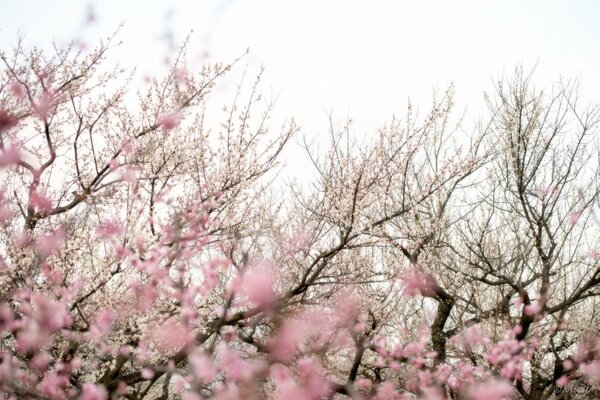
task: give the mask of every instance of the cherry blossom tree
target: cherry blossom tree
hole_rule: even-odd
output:
[[[72,45],[49,53],[18,43],[12,51],[0,55],[4,67],[0,80],[0,238],[0,391],[5,399],[318,399],[448,399],[569,398],[573,385],[582,385],[590,396],[600,376],[598,325],[595,317],[600,285],[598,230],[595,213],[599,197],[597,136],[598,108],[580,109],[575,85],[565,83],[539,93],[520,68],[512,78],[501,80],[488,100],[490,116],[471,131],[454,111],[453,88],[434,96],[430,110],[422,114],[413,106],[365,141],[354,136],[350,125],[330,124],[329,146],[320,151],[305,140],[306,153],[314,168],[312,186],[290,185],[282,192],[274,183],[284,149],[298,130],[292,121],[272,130],[272,103],[260,97],[260,73],[252,84],[240,83],[217,128],[206,120],[211,89],[240,62],[206,65],[197,71],[187,64],[185,45],[166,73],[137,88],[129,72],[111,67],[112,36],[91,51]]]

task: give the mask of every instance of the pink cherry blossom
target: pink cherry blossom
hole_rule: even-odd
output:
[[[127,140],[125,140],[122,145],[122,149],[124,154],[129,155],[133,154],[134,148],[133,141],[129,139]]]
[[[108,394],[105,388],[88,382],[83,385],[81,396],[81,400],[108,400]]]
[[[106,332],[110,330],[112,326],[115,321],[115,315],[113,311],[109,309],[103,309],[98,313],[96,317],[94,326],[102,332]]]
[[[405,282],[405,293],[409,296],[414,296],[420,294],[430,293],[435,290],[437,284],[436,284],[435,280],[431,274],[418,272],[411,272],[413,273],[408,273],[401,276],[401,280]]]
[[[526,315],[533,315],[539,313],[542,309],[540,302],[536,300],[530,304],[525,306],[524,311]]]
[[[152,369],[148,368],[144,368],[141,372],[141,377],[146,380],[148,380],[152,379],[155,375],[154,371]]]
[[[55,231],[45,235],[41,236],[36,240],[35,247],[43,256],[47,257],[52,255],[62,248],[64,244],[66,239],[66,235],[64,229],[59,229]]]
[[[189,329],[185,327],[183,323],[174,318],[171,318],[163,323],[155,325],[149,332],[149,340],[164,354],[169,355],[183,348],[188,344],[193,342],[194,336],[193,334]]]
[[[217,372],[210,359],[202,350],[196,350],[188,356],[190,363],[192,367],[193,377],[201,382],[206,383],[210,382],[216,376]]]
[[[179,125],[180,119],[181,117],[179,112],[175,112],[168,114],[160,118],[159,119],[159,124],[165,131],[169,131],[175,128]]]
[[[29,194],[29,201],[30,205],[36,208],[41,212],[46,213],[52,209],[52,205],[51,200],[46,197],[38,192],[32,189]]]
[[[6,111],[0,108],[0,132],[7,130],[15,126],[18,122],[16,118],[12,116]]]
[[[482,399],[491,400],[508,400],[513,393],[513,387],[508,381],[500,380],[488,380],[488,381],[476,383],[469,390],[469,395],[471,399],[476,400]]]
[[[558,387],[563,387],[567,386],[570,382],[570,381],[567,376],[564,375],[555,381],[557,382],[555,382]]]
[[[122,232],[122,226],[118,223],[114,221],[106,221],[97,226],[96,230],[96,234],[101,238],[109,238],[113,236],[118,235]]]
[[[269,307],[277,298],[275,290],[276,278],[276,271],[274,267],[267,263],[261,263],[252,267],[243,273],[238,282],[234,286],[234,290],[237,290],[256,306],[261,307]]]
[[[568,220],[571,225],[576,225],[579,220],[582,214],[582,212],[580,211],[575,211],[577,212],[573,212],[568,215]]]
[[[20,161],[21,157],[20,150],[19,146],[13,145],[6,149],[0,153],[0,168],[8,167],[15,164]],[[0,127],[2,123],[0,120]],[[1,120],[1,115],[0,118]],[[1,131],[1,126],[0,129]]]
[[[55,99],[55,95],[48,91],[44,91],[44,93],[36,100],[32,106],[33,112],[42,119],[46,119]]]
[[[591,379],[595,382],[600,382],[600,361],[596,360],[589,363],[585,363],[580,366],[580,369],[582,373]]]

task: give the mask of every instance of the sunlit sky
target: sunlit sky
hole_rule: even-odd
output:
[[[169,39],[177,47],[193,29],[190,53],[199,64],[204,53],[210,61],[229,61],[249,48],[250,54],[245,61],[250,72],[257,72],[261,64],[266,68],[263,91],[279,94],[276,111],[278,116],[294,116],[307,134],[318,134],[327,130],[327,115],[330,111],[341,120],[351,116],[356,134],[369,135],[395,114],[402,115],[407,99],[425,105],[434,89],[442,90],[451,82],[455,83],[458,107],[467,107],[476,118],[481,110],[484,90],[493,90],[493,81],[503,74],[508,75],[518,63],[529,69],[537,65],[535,78],[540,86],[547,86],[561,77],[580,78],[582,98],[586,100],[599,100],[600,76],[600,1],[417,1],[287,0],[104,1],[93,3],[81,1],[1,0],[0,27],[0,50],[10,50],[20,31],[25,34],[27,44],[46,47],[54,36],[59,44],[80,36],[90,44],[114,31],[121,22],[125,24],[118,36],[124,43],[116,52],[118,60],[126,66],[137,66],[141,74],[150,74],[160,66],[169,49]],[[84,23],[89,8],[94,10],[95,22],[89,26]]]

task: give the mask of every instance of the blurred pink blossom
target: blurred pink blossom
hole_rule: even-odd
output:
[[[508,381],[502,380],[491,379],[486,381],[476,383],[470,388],[469,393],[471,399],[476,400],[508,400],[513,392],[513,387]]]
[[[576,212],[573,212],[568,215],[568,220],[570,224],[575,225],[579,220],[582,214],[581,210]]]
[[[160,118],[159,119],[159,124],[164,130],[169,131],[175,128],[179,125],[180,119],[180,113],[178,112],[175,112],[168,114]]]
[[[81,395],[81,400],[108,400],[108,393],[104,387],[88,382],[83,385]]]
[[[273,265],[266,263],[259,263],[244,271],[234,284],[232,288],[246,297],[254,306],[261,307],[269,307],[276,301],[277,297],[274,286],[276,282],[276,271]]]
[[[20,150],[19,146],[13,144],[6,149],[0,152],[0,168],[8,167],[15,164],[20,161],[21,157]],[[0,123],[1,126],[1,120]]]

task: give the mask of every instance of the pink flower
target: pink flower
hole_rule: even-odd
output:
[[[422,397],[428,400],[447,400],[447,398],[443,393],[441,389],[437,386],[428,386],[422,385],[421,390],[424,395],[424,397]]]
[[[114,244],[115,255],[116,254],[118,258],[122,260],[128,257],[132,254],[130,249],[129,249],[125,246],[118,244]]]
[[[524,310],[525,314],[530,316],[539,313],[542,309],[541,305],[538,301],[534,301],[534,302],[530,304],[525,306]]]
[[[257,307],[267,307],[273,304],[277,298],[274,288],[276,280],[276,272],[274,267],[269,264],[260,264],[244,272],[234,286],[234,291],[236,289]]]
[[[470,398],[474,400],[480,400],[484,399],[489,400],[507,400],[513,392],[513,387],[508,381],[491,379],[490,380],[479,382],[475,384],[470,388],[469,393]]]
[[[596,382],[600,382],[600,361],[594,361],[589,363],[580,365],[579,370],[585,375],[592,380]]]
[[[205,400],[201,396],[195,393],[191,392],[185,392],[183,396],[183,400]]]
[[[60,284],[64,279],[64,274],[62,273],[58,270],[53,270],[49,263],[47,262],[43,262],[40,268],[41,271],[43,275],[48,281],[56,284]]]
[[[509,359],[503,366],[501,372],[501,377],[507,379],[520,379],[521,375],[521,363],[519,360]]]
[[[7,303],[0,303],[0,332],[8,331],[12,329],[12,327],[14,320],[14,315],[11,309]]]
[[[62,399],[67,397],[64,394],[64,390],[69,383],[68,376],[64,374],[59,374],[53,370],[52,372],[46,373],[37,388],[45,397],[52,399]],[[82,399],[87,400],[104,400],[107,398],[94,398],[92,397],[86,398],[82,396]]]
[[[51,358],[49,354],[45,352],[40,352],[42,353],[38,353],[35,357],[33,357],[29,363],[29,366],[35,371],[40,374],[46,369],[48,365],[52,358]]]
[[[307,393],[292,379],[287,379],[286,381],[277,381],[277,399],[296,400],[312,400],[312,397]]]
[[[491,350],[487,356],[486,354],[486,360],[491,364],[495,366],[499,364],[501,356],[499,349],[498,350],[496,347]]]
[[[220,367],[224,372],[229,379],[234,380],[238,380],[244,378],[248,378],[252,373],[252,371],[244,360],[241,359],[237,354],[230,350],[226,349],[222,349],[220,353]]]
[[[307,357],[299,360],[298,363],[298,367],[299,373],[302,379],[303,387],[309,396],[310,399],[321,399],[327,397],[331,390],[331,386],[328,379],[325,378],[322,366],[320,364],[314,357]]]
[[[12,82],[10,89],[10,92],[15,98],[20,99],[25,95],[25,92],[22,85],[16,82]]]
[[[404,349],[404,353],[408,355],[413,355],[421,353],[424,349],[426,345],[422,342],[409,342]]]
[[[149,335],[149,338],[160,351],[165,354],[169,354],[175,352],[194,340],[194,334],[179,321],[174,317],[169,319],[162,324],[159,324],[152,329]]]
[[[125,140],[122,145],[122,149],[124,154],[132,154],[134,149],[133,146],[133,142],[130,140]]]
[[[152,379],[155,375],[153,370],[149,368],[143,368],[141,372],[141,377],[146,380],[148,380]]]
[[[288,237],[284,237],[282,241],[283,246],[289,254],[295,254],[301,252],[308,251],[310,243],[310,237],[307,231],[300,229],[295,229]]]
[[[217,373],[217,371],[214,367],[209,357],[201,350],[197,349],[192,353],[188,356],[194,378],[201,382],[206,383],[211,382]]]
[[[466,343],[470,346],[474,346],[485,343],[484,342],[484,337],[481,331],[481,327],[478,325],[474,325],[466,330],[465,335],[465,339]]]
[[[371,380],[364,378],[360,378],[355,381],[354,385],[357,390],[365,391],[369,391],[371,389],[372,385],[372,384]]]
[[[538,190],[538,192],[541,198],[545,198],[546,197],[554,191],[552,190],[554,190],[552,186],[546,186],[548,187],[543,187]]]
[[[49,212],[53,208],[50,200],[34,190],[31,190],[29,194],[29,200],[30,206],[37,208],[40,212],[45,213]]]
[[[47,335],[43,332],[41,330],[37,324],[32,323],[28,325],[26,329],[19,331],[16,337],[16,350],[22,353],[27,353],[36,351],[42,347],[45,343],[47,339]]]
[[[556,386],[560,387],[564,387],[568,385],[570,381],[566,375],[562,375],[559,379],[556,380]]]
[[[5,110],[1,109],[0,110],[0,132],[4,130],[7,130],[11,128],[17,124],[17,119],[8,114]]]
[[[599,252],[596,250],[591,250],[586,256],[591,259],[594,260],[596,260],[600,258],[600,252]]]
[[[400,398],[400,396],[395,389],[393,383],[388,381],[389,382],[384,382],[380,384],[377,390],[377,394],[375,398],[377,400],[395,400]]]
[[[96,234],[101,238],[108,238],[120,234],[122,230],[121,226],[114,221],[106,221],[97,226],[96,230]]]
[[[569,223],[573,225],[577,224],[577,223],[580,218],[582,214],[581,210],[576,212],[573,212],[568,215],[568,219]]]
[[[238,400],[244,398],[240,392],[240,388],[234,382],[230,382],[225,385],[223,384],[218,384],[215,391],[215,400]]]
[[[39,293],[34,293],[31,297],[31,302],[35,307],[34,317],[40,328],[48,332],[55,332],[70,325],[72,323],[72,319],[65,304],[62,302],[53,300]]]
[[[523,298],[521,296],[517,296],[514,301],[514,305],[517,307],[520,307],[523,303]]]
[[[177,111],[172,113],[164,116],[159,119],[159,124],[164,130],[169,131],[177,127],[179,123],[180,119],[180,115]]]
[[[570,370],[574,367],[574,363],[569,359],[567,359],[562,362],[562,364],[564,369],[568,371],[569,370]]]
[[[102,386],[96,385],[89,382],[84,384],[82,389],[81,396],[81,400],[108,400],[108,393],[106,389]]]
[[[144,312],[148,310],[152,306],[156,300],[157,296],[157,291],[152,285],[148,284],[144,284],[135,288],[136,300],[136,310],[140,312]]]
[[[33,104],[32,108],[34,113],[42,119],[46,119],[48,112],[51,108],[54,96],[51,92],[45,91],[42,96],[38,99],[38,101]]]
[[[121,170],[120,177],[123,182],[131,183],[135,183],[137,180],[137,171],[132,168],[128,167]]]
[[[432,275],[428,273],[414,272],[415,273],[406,274],[400,278],[404,281],[406,286],[405,291],[406,295],[411,296],[411,297],[419,294],[424,295],[430,295],[437,287],[437,283]]]
[[[39,237],[36,241],[35,246],[39,253],[46,257],[48,257],[56,253],[59,249],[63,247],[66,237],[64,230],[60,229],[49,234]]]
[[[8,149],[6,149],[0,153],[0,168],[4,168],[15,164],[20,161],[21,157],[20,156],[20,152],[19,147],[15,145],[11,145]],[[0,120],[0,130],[2,123]]]
[[[310,331],[311,325],[300,319],[291,319],[289,318],[284,320],[278,331],[276,336],[269,341],[268,345],[274,358],[281,361],[290,361],[296,354],[300,343],[312,333]]]
[[[97,314],[94,326],[98,328],[102,332],[106,332],[110,330],[114,322],[115,318],[114,311],[107,309],[103,309]]]
[[[188,71],[184,68],[176,68],[174,72],[174,77],[176,81],[182,83],[186,83],[188,79]]]

